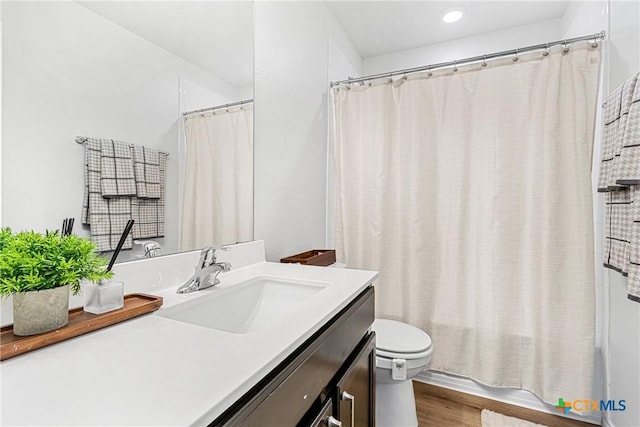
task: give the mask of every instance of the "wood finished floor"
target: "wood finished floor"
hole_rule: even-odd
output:
[[[509,416],[552,427],[594,427],[594,424],[577,421],[492,400],[435,386],[414,381],[414,387],[419,427],[481,427],[481,412],[483,408]]]

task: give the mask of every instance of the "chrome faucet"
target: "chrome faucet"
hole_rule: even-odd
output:
[[[132,243],[142,245],[144,251],[143,258],[150,258],[155,257],[159,255],[161,251],[161,247],[159,243],[155,241],[151,240],[134,240]]]
[[[227,262],[216,262],[216,250],[229,250],[225,247],[207,247],[201,250],[200,258],[196,266],[194,275],[176,290],[177,293],[188,293],[204,289],[219,284],[218,274],[222,272],[228,272],[231,268],[231,264]]]

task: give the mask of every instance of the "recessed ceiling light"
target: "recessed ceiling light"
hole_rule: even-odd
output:
[[[463,10],[460,8],[449,8],[444,11],[441,16],[442,21],[446,23],[452,23],[456,22],[462,18],[464,14]]]

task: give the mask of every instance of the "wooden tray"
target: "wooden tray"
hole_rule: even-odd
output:
[[[327,266],[336,262],[335,250],[331,249],[315,249],[309,251],[281,259],[281,263],[298,263],[308,265]]]
[[[155,310],[162,306],[163,298],[156,296],[139,293],[124,295],[124,306],[116,310],[101,314],[93,314],[84,312],[82,307],[70,310],[68,324],[60,329],[37,335],[29,336],[17,336],[13,334],[13,325],[9,325],[0,329],[0,361],[40,348],[99,329],[112,325]]]

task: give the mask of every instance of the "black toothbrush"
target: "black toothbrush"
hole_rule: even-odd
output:
[[[130,219],[127,223],[116,248],[114,252],[107,268],[107,271],[111,271],[116,259],[119,254],[130,231],[134,223],[134,219]]]

